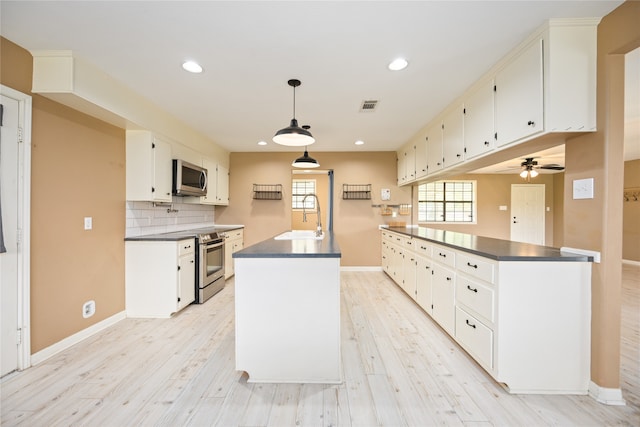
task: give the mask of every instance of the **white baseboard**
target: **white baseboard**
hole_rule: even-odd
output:
[[[383,271],[381,266],[341,266],[339,271]]]
[[[38,352],[31,355],[31,366],[36,365],[48,359],[58,353],[105,329],[126,318],[126,312],[122,311],[89,327],[74,334]]]
[[[624,264],[632,265],[636,266],[640,266],[640,261],[630,260],[623,259],[622,262]]]
[[[590,381],[588,393],[593,398],[597,401],[604,404],[615,406],[625,406],[626,403],[622,396],[622,392],[620,388],[612,389],[614,388],[607,388],[601,387],[592,381]]]

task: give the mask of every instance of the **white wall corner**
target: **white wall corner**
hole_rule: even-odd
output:
[[[36,365],[46,360],[91,336],[109,327],[126,318],[126,312],[122,311],[89,327],[74,334],[38,352],[31,355],[31,366]]]
[[[599,402],[607,405],[618,406],[625,406],[626,403],[622,396],[622,392],[620,388],[607,388],[601,387],[592,381],[590,381],[589,388],[588,392],[590,396]]]

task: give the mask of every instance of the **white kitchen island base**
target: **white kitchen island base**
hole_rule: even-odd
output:
[[[308,257],[287,257],[263,258],[235,258],[236,370],[248,372],[248,382],[284,383],[341,383],[340,324],[340,258]]]

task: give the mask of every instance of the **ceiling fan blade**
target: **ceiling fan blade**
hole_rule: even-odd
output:
[[[557,164],[547,164],[549,165],[544,165],[540,166],[540,169],[556,170],[561,171],[565,169],[565,167]]]

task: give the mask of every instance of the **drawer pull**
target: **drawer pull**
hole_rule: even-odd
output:
[[[451,281],[453,279],[450,277],[446,277],[447,282],[448,281]]]
[[[478,265],[476,264],[472,264],[469,262],[467,262],[467,266],[477,269],[478,267]]]
[[[467,289],[473,292],[477,293],[478,291],[478,290],[476,287],[475,289],[470,287],[471,286],[467,285]]]
[[[470,323],[468,319],[466,319],[466,324],[471,327],[475,329],[476,327],[476,325],[475,325],[471,323]]]
[[[446,254],[444,254],[440,252],[439,251],[439,256],[446,258]]]

